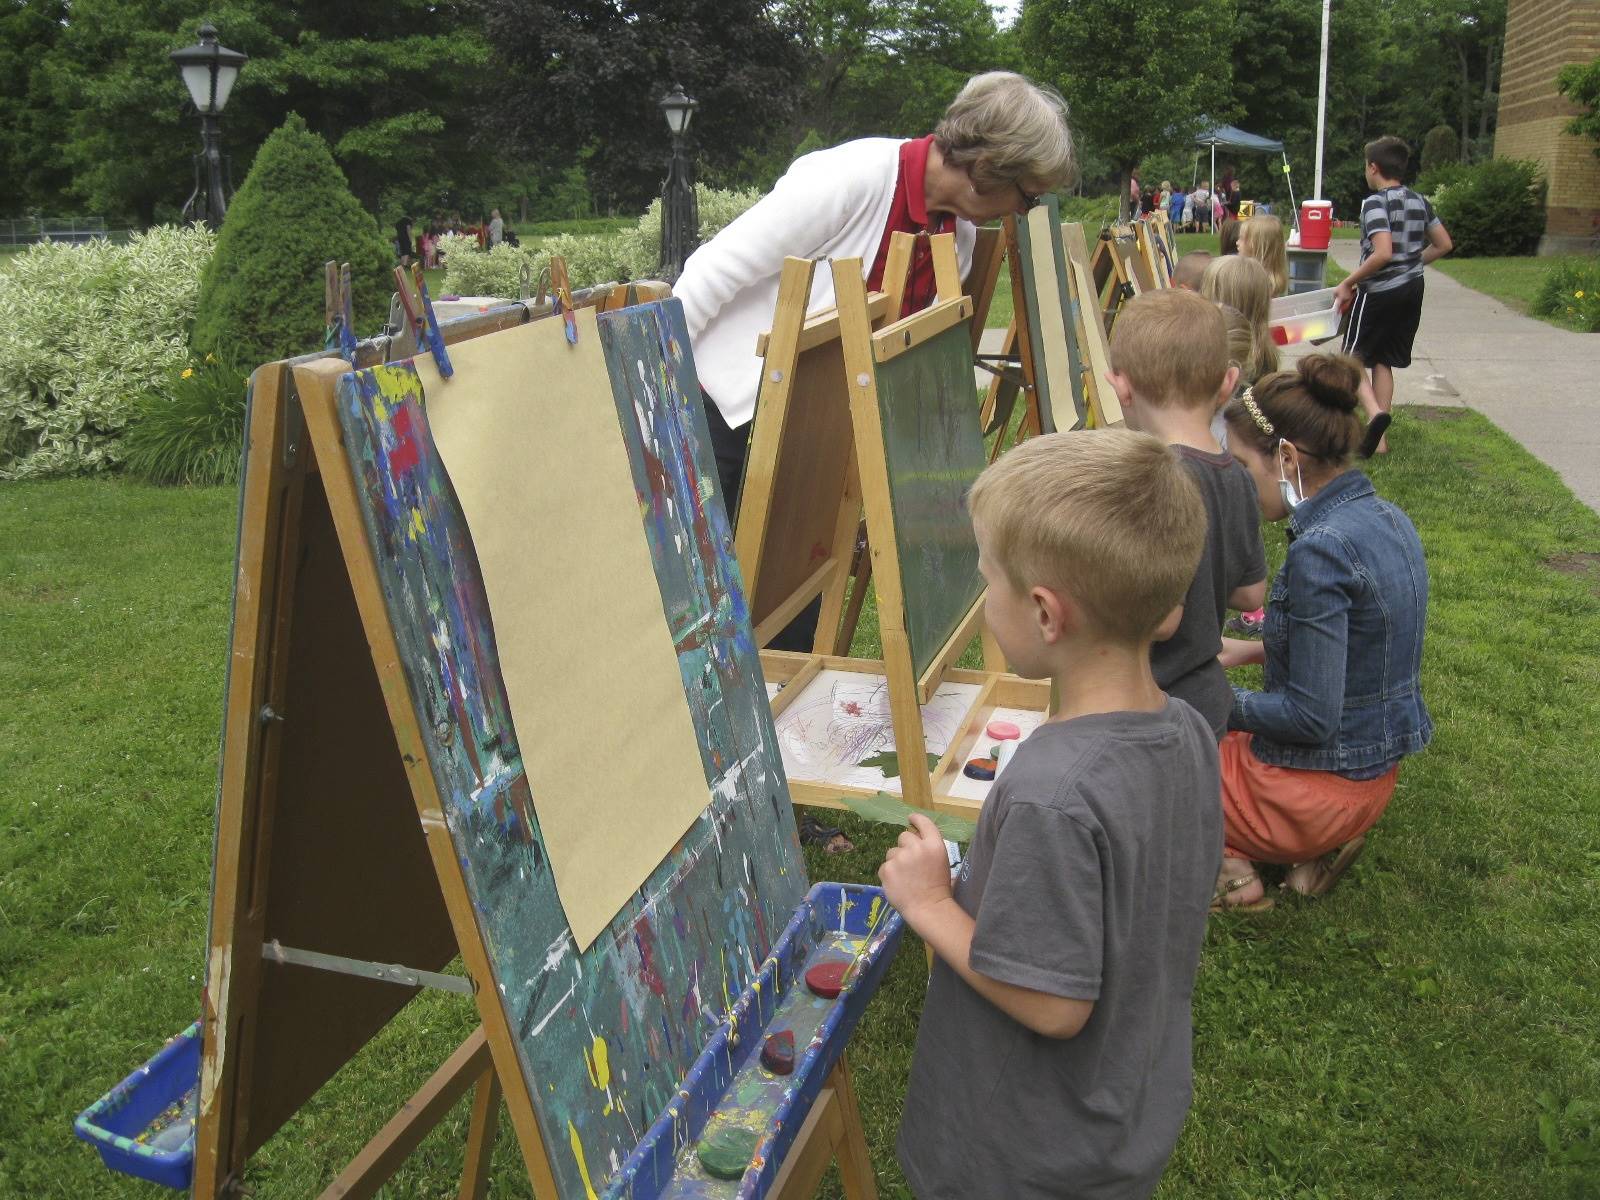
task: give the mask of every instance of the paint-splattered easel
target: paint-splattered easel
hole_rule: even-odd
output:
[[[473,997],[482,1024],[332,1183],[324,1196],[372,1196],[462,1095],[474,1091],[461,1196],[482,1196],[502,1098],[538,1197],[807,1196],[834,1159],[851,1200],[876,1196],[844,1045],[896,947],[900,925],[877,889],[820,884],[808,894],[733,568],[708,467],[680,307],[655,303],[605,313],[569,308],[585,359],[567,359],[566,320],[500,329],[450,343],[459,388],[512,337],[558,366],[583,361],[609,380],[623,440],[642,410],[662,440],[648,445],[660,472],[628,450],[641,498],[669,488],[651,519],[675,523],[657,575],[710,597],[678,652],[697,664],[684,685],[720,724],[701,728],[719,773],[710,805],[596,943],[578,951],[556,898],[496,666],[493,635],[468,533],[428,431],[421,367],[408,360],[357,372],[335,358],[269,364],[252,376],[193,1158],[194,1196],[238,1195],[250,1157],[424,986]],[[728,1132],[748,1136],[747,1164],[735,1179],[700,1178],[697,1138]],[[796,982],[811,965],[861,964],[837,999],[814,998]],[[761,1073],[762,1037],[780,1021],[799,1045],[789,1074]]]

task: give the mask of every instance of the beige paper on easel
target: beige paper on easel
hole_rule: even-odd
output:
[[[663,608],[592,309],[577,312],[578,343],[569,346],[558,318],[458,343],[449,350],[455,374],[442,380],[428,355],[416,358],[432,435],[464,512],[484,579],[506,691],[535,810],[568,922],[581,951],[594,941],[710,802],[710,792]]]

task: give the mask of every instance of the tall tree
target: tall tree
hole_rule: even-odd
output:
[[[357,196],[371,210],[379,206],[387,189],[415,187],[419,180],[486,169],[473,137],[470,107],[489,50],[463,4],[428,0],[345,0],[338,4],[306,5],[257,0],[71,0],[57,36],[40,65],[41,88],[66,128],[60,153],[72,171],[72,191],[93,208],[122,213],[144,224],[173,215],[187,193],[191,157],[198,144],[198,124],[166,53],[194,40],[202,15],[218,26],[221,41],[250,55],[223,117],[224,149],[234,157],[236,177],[243,178],[256,149],[292,108],[329,141]]]
[[[59,157],[65,122],[62,113],[50,101],[39,65],[60,34],[67,9],[66,0],[4,0],[0,5],[0,178],[6,182],[0,189],[0,217],[15,217],[35,209],[62,210],[62,199],[71,175]]]
[[[1055,84],[1069,102],[1073,128],[1116,166],[1122,183],[1120,204],[1126,208],[1128,175],[1144,156],[1177,148],[1199,127],[1204,115],[1225,106],[1230,85],[1228,59],[1235,0],[1025,0],[1021,15],[1022,41],[1032,70],[1040,80]]]
[[[587,173],[605,205],[637,209],[658,191],[668,151],[668,133],[657,101],[675,81],[700,103],[690,133],[698,160],[713,174],[735,169],[748,149],[762,146],[788,123],[805,80],[806,56],[794,19],[767,0],[480,0],[480,9],[493,54],[491,102],[484,120],[512,143],[547,161],[559,155],[569,161],[592,149]]]

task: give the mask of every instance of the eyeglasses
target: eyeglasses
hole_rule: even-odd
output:
[[[1019,182],[1014,181],[1014,185],[1023,202],[1023,212],[1030,211],[1038,205],[1041,199],[1040,195],[1030,194],[1022,188]]]

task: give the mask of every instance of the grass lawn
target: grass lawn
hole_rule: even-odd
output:
[[[1413,515],[1427,545],[1434,587],[1424,683],[1439,732],[1432,749],[1407,763],[1393,804],[1351,877],[1328,899],[1284,902],[1268,916],[1214,919],[1195,991],[1196,1102],[1160,1197],[1552,1197],[1594,1195],[1600,1159],[1600,789],[1600,521],[1542,467],[1475,413],[1408,408],[1398,414],[1392,455],[1374,467],[1380,489]],[[198,1015],[236,504],[231,490],[158,490],[115,479],[0,486],[0,1110],[0,1197],[157,1196],[110,1174],[70,1134],[71,1117]],[[472,1009],[461,996],[419,998],[258,1157],[249,1181],[259,1197],[305,1195],[322,1186],[472,1027]],[[923,986],[922,948],[909,939],[851,1049],[884,1194],[904,1195],[891,1150]],[[466,1122],[458,1109],[384,1193],[394,1197],[453,1194]],[[891,832],[846,822],[860,849],[843,857],[809,859],[813,878],[871,879]],[[528,1194],[513,1136],[503,1128],[493,1168],[496,1195]]]
[[[1433,264],[1434,268],[1450,276],[1463,285],[1483,293],[1524,314],[1562,328],[1581,329],[1579,324],[1563,315],[1541,316],[1532,312],[1531,303],[1545,275],[1562,260],[1557,257],[1539,257],[1525,256],[1460,258],[1449,256]],[[1574,262],[1585,256],[1569,256]]]

